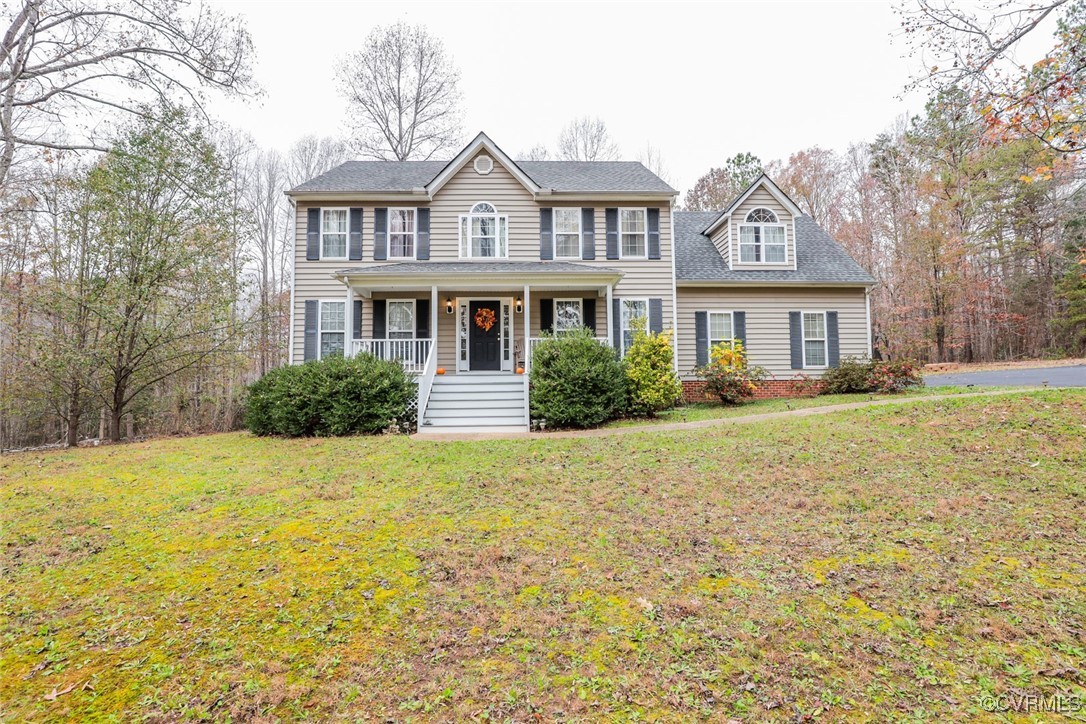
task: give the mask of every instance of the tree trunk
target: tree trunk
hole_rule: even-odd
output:
[[[66,437],[66,446],[70,448],[78,446],[79,434],[79,427],[81,415],[81,399],[80,390],[77,385],[73,390],[70,396],[68,408],[68,415]]]

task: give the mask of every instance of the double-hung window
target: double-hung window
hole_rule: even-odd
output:
[[[319,317],[320,355],[322,359],[331,356],[343,356],[345,341],[345,301],[321,301],[320,306]]]
[[[621,308],[622,355],[624,355],[633,343],[634,335],[634,321],[641,318],[647,322],[648,308],[648,301],[643,299],[623,299]]]
[[[827,349],[826,316],[824,312],[804,312],[802,316],[803,348],[804,357],[803,364],[804,368],[813,367],[827,367]]]
[[[554,226],[555,258],[581,258],[581,208],[554,208]]]
[[[487,202],[479,202],[473,206],[469,214],[460,217],[460,258],[508,258],[508,217],[499,214],[494,206]]]
[[[415,209],[388,209],[389,247],[388,258],[402,258],[413,259],[415,255]]]
[[[555,299],[554,304],[554,331],[556,335],[566,334],[583,327],[583,299]]]
[[[786,237],[785,226],[779,222],[778,218],[774,212],[765,208],[756,208],[749,213],[739,228],[740,244],[740,263],[787,263]]]
[[[347,259],[348,208],[340,209],[321,209],[321,259]]]
[[[629,209],[621,208],[619,212],[620,250],[622,258],[647,258],[647,242],[646,209]]]
[[[389,339],[413,339],[415,335],[415,300],[398,301],[388,300],[387,305],[387,332]]]
[[[733,344],[734,334],[733,316],[731,312],[708,312],[708,322],[709,346],[711,348],[720,343]]]

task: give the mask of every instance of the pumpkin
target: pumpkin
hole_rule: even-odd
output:
[[[517,367],[516,369],[516,373],[519,374],[524,374],[524,370],[525,371],[523,367]]]
[[[438,367],[436,370],[436,374],[440,375],[444,375],[446,371],[444,367]]]

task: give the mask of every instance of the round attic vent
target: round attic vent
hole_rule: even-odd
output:
[[[477,173],[481,175],[487,175],[494,169],[494,163],[492,158],[484,154],[475,158],[474,163],[474,168]]]

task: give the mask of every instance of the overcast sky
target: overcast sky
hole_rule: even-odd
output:
[[[229,11],[245,15],[257,49],[256,71],[266,97],[249,106],[217,101],[212,112],[235,126],[250,131],[261,144],[283,148],[304,134],[343,134],[345,109],[333,78],[337,59],[359,45],[373,27],[401,20],[424,24],[443,41],[462,74],[465,142],[481,129],[513,157],[540,142],[552,148],[561,129],[571,118],[585,114],[603,118],[628,160],[649,142],[662,150],[671,185],[685,192],[704,172],[740,151],[751,151],[766,161],[815,145],[843,150],[852,142],[870,139],[903,113],[922,110],[921,97],[900,97],[915,63],[904,58],[906,47],[894,34],[898,21],[887,2],[623,3],[373,3],[270,0],[216,0]]]

